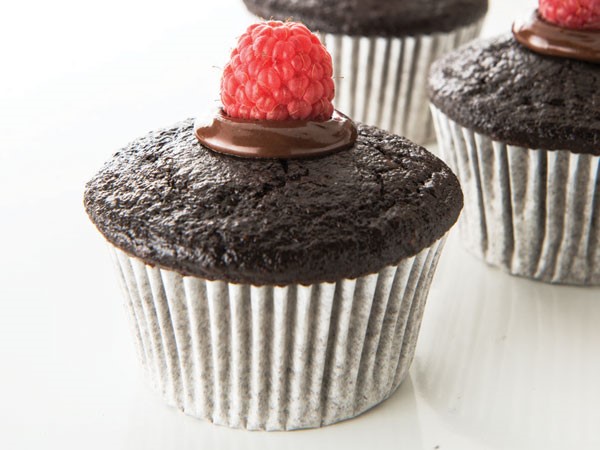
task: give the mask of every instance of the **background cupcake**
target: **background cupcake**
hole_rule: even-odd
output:
[[[288,0],[243,0],[249,10],[261,18],[291,19],[305,23],[312,29],[319,31],[319,36],[333,56],[337,91],[335,106],[357,120],[374,125],[405,136],[419,143],[431,142],[435,137],[427,99],[427,71],[434,60],[456,47],[475,38],[479,33],[488,5],[486,0],[366,0],[332,0],[299,2]]]
[[[473,44],[449,55],[433,66],[430,79],[430,92],[440,147],[445,159],[456,169],[466,194],[465,214],[461,224],[463,239],[470,249],[488,262],[516,274],[550,282],[587,285],[600,283],[600,211],[598,174],[600,149],[600,44],[597,31],[587,29],[598,27],[599,6],[597,2],[572,2],[542,1],[538,12],[526,20],[515,24],[515,34]]]
[[[313,68],[331,61],[320,42],[299,24],[271,22],[250,27],[240,39],[224,72],[222,96],[227,114],[221,112],[209,127],[194,127],[191,119],[138,139],[117,153],[86,186],[85,207],[91,219],[110,244],[124,289],[128,311],[141,360],[152,383],[168,402],[189,414],[233,427],[276,430],[317,427],[356,416],[390,396],[404,379],[413,356],[426,297],[446,233],[455,222],[463,204],[458,180],[443,162],[409,140],[360,124],[349,142],[332,154],[311,159],[263,158],[261,152],[276,140],[275,150],[288,151],[309,140],[321,145],[326,137],[315,138],[311,123],[322,129],[352,122],[337,114],[327,119],[331,91],[325,88],[317,98],[306,96],[315,79],[298,95],[294,87],[310,73],[320,73],[322,87],[331,73]],[[218,138],[224,153],[258,135],[263,139],[252,158],[238,158],[208,149],[196,139]],[[210,134],[214,126],[261,127],[258,134],[244,127],[245,140],[235,141],[235,132]],[[267,103],[277,118],[255,118]],[[287,73],[297,55],[306,65]],[[276,38],[270,52],[261,47]],[[291,128],[293,134],[281,140]]]

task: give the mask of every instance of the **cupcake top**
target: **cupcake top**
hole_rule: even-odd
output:
[[[422,148],[405,139],[365,125],[358,125],[358,138],[352,147],[325,157],[310,159],[245,159],[217,153],[201,145],[194,135],[193,122],[188,120],[170,128],[154,132],[133,142],[116,154],[86,186],[85,207],[92,221],[111,244],[148,263],[206,279],[259,285],[326,282],[369,274],[416,254],[442,237],[456,221],[462,207],[462,193],[456,177],[443,162]]]
[[[450,31],[456,28],[474,23],[486,14],[488,6],[488,0],[243,0],[247,7],[254,14],[266,19],[272,18],[282,20],[291,19],[302,22],[314,30],[330,33],[365,36],[399,36]]]
[[[416,254],[442,237],[456,221],[462,207],[462,193],[456,177],[442,161],[408,140],[365,125],[357,125],[332,107],[334,89],[330,56],[316,36],[300,23],[270,21],[250,26],[239,39],[224,70],[221,85],[222,108],[210,121],[187,121],[136,140],[116,154],[86,186],[84,202],[88,214],[103,235],[117,247],[147,263],[205,279],[259,285],[313,284],[363,276]]]
[[[529,148],[551,150],[569,150],[573,152],[600,155],[600,0],[539,0],[539,8],[513,24],[512,34],[485,41],[479,41],[448,54],[432,66],[429,81],[429,92],[432,103],[446,115],[461,125],[506,143]]]
[[[508,34],[494,39],[475,42],[447,55],[432,65],[429,81],[429,92],[432,103],[446,115],[461,125],[509,144],[537,149],[556,150],[569,150],[573,152],[600,155],[600,65],[575,59],[539,54],[518,43],[513,36]]]

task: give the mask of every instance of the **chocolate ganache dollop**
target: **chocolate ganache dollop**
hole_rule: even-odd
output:
[[[351,119],[335,110],[331,119],[322,121],[294,120],[273,121],[269,120],[251,120],[228,117],[221,108],[208,123],[197,121],[194,128],[196,136],[200,143],[215,151],[240,157],[294,159],[322,156],[353,147],[357,137],[357,129]]]
[[[545,21],[536,10],[532,15],[525,19],[515,21],[512,31],[517,41],[531,50],[542,54],[581,60],[594,63],[600,63],[600,31],[595,30],[563,28]]]

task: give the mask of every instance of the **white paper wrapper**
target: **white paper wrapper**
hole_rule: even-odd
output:
[[[445,238],[441,238],[431,247],[393,267],[387,267],[378,273],[356,279],[307,286],[293,285],[283,287],[243,285],[209,281],[150,266],[111,246],[126,299],[126,306],[145,373],[156,390],[160,392],[168,403],[193,416],[231,427],[255,430],[285,430],[323,426],[356,416],[390,396],[406,376],[413,357],[423,311],[430,284]]]
[[[514,274],[547,282],[582,285],[599,285],[600,281],[600,182],[599,174],[600,157],[566,151],[553,151],[531,149],[504,144],[460,126],[434,107],[432,108],[442,158],[452,167],[460,180],[465,197],[465,205],[459,225],[463,242],[473,252],[490,264],[500,267]]]
[[[478,36],[482,25],[482,21],[449,32],[418,35],[400,38],[366,37],[320,33],[320,38],[332,55],[336,87],[335,108],[357,121],[376,126],[407,137],[416,143],[425,144],[434,141],[435,135],[431,119],[427,94],[427,85],[428,73],[431,63],[446,53]]]

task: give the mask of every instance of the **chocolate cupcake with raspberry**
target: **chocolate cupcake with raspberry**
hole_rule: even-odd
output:
[[[221,95],[224,106],[207,121],[185,121],[137,139],[114,155],[86,186],[84,204],[93,223],[110,244],[125,295],[128,313],[145,373],[167,402],[188,414],[226,426],[249,429],[284,430],[325,426],[357,415],[389,397],[407,375],[414,352],[428,289],[446,236],[462,209],[462,193],[456,177],[442,161],[407,139],[355,122],[333,108],[332,59],[320,42],[305,26],[294,23],[269,22],[251,26],[240,38],[223,73]]]
[[[513,34],[474,43],[451,54],[433,65],[430,77],[430,95],[438,133],[439,144],[446,161],[456,170],[465,191],[466,205],[461,227],[466,246],[487,262],[511,273],[547,282],[586,285],[600,285],[600,179],[598,171],[600,164],[600,2],[588,0],[567,1],[541,0],[537,12],[513,25]]]
[[[435,137],[427,96],[427,73],[432,62],[453,49],[478,37],[488,6],[488,0],[243,0],[249,11],[262,18],[299,21],[316,31],[333,56],[337,91],[335,106],[354,119],[403,135],[421,145],[434,141]]]

